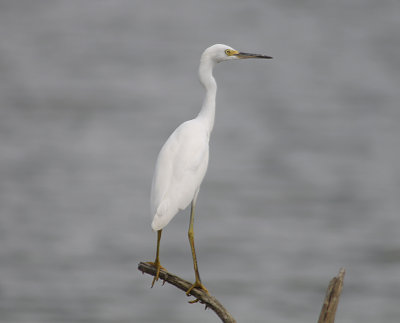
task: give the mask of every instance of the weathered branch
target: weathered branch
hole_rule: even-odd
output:
[[[326,294],[319,318],[318,323],[334,323],[335,317],[340,295],[342,290],[345,272],[345,268],[341,268],[338,275],[331,280],[327,289]],[[196,298],[200,303],[205,304],[206,308],[212,309],[224,323],[236,323],[236,320],[232,316],[216,298],[201,290],[194,288],[190,294]],[[185,292],[190,288],[192,284],[185,280],[162,269],[160,271],[160,279],[171,284]],[[140,262],[138,266],[139,270],[152,276],[156,276],[156,269],[148,263]]]
[[[335,317],[340,295],[342,290],[344,277],[345,273],[345,269],[341,268],[338,275],[331,280],[327,289],[325,299],[321,311],[319,318],[318,323],[334,323]]]
[[[223,306],[216,298],[201,290],[195,288],[189,293],[194,297],[199,300],[200,303],[205,304],[206,308],[212,309],[224,323],[236,323],[236,320],[232,316]],[[193,284],[185,280],[162,269],[160,271],[160,279],[167,282],[184,291],[185,293]],[[156,269],[151,265],[147,263],[139,262],[138,269],[144,273],[154,276],[156,275]]]

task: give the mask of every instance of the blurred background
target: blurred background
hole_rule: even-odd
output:
[[[185,294],[160,282],[150,290],[151,277],[137,271],[137,263],[154,259],[156,236],[150,229],[149,196],[153,168],[160,147],[178,124],[197,115],[204,94],[196,76],[201,51],[215,43],[225,43],[239,50],[274,56],[272,61],[243,61],[218,64],[214,73],[218,83],[216,123],[211,141],[210,167],[198,199],[195,235],[200,271],[204,284],[232,313],[238,322],[316,322],[328,282],[344,266],[347,272],[337,315],[337,322],[400,322],[400,108],[400,1],[338,0],[161,1],[95,0],[1,0],[0,13],[0,323],[109,322],[220,322],[214,313],[198,305],[188,305]],[[162,234],[161,264],[187,280],[194,279],[187,231],[189,219],[188,210],[176,216]]]

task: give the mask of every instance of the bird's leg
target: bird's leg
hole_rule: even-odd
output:
[[[161,239],[162,229],[161,229],[157,231],[157,242],[156,257],[154,262],[146,262],[149,264],[155,267],[156,269],[156,274],[152,282],[151,288],[153,287],[155,282],[158,281],[160,272],[160,269],[164,269],[165,271],[165,268],[160,265],[159,256],[160,241]]]
[[[195,275],[195,283],[187,290],[186,295],[187,293],[188,297],[193,288],[198,288],[208,293],[208,291],[205,287],[201,282],[199,273],[198,268],[195,249],[194,242],[194,232],[193,230],[194,216],[195,200],[193,200],[191,204],[190,223],[189,225],[188,236],[191,248]],[[193,301],[196,302],[197,300]]]

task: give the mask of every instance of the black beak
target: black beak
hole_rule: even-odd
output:
[[[264,55],[248,53],[243,52],[239,52],[239,53],[234,56],[236,56],[241,59],[254,58],[268,59],[272,59],[274,57]]]

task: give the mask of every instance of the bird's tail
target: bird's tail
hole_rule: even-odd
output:
[[[170,204],[166,198],[160,205],[157,209],[156,213],[153,218],[153,220],[151,226],[154,231],[157,231],[164,228],[172,219],[177,213],[180,209],[171,208]]]

